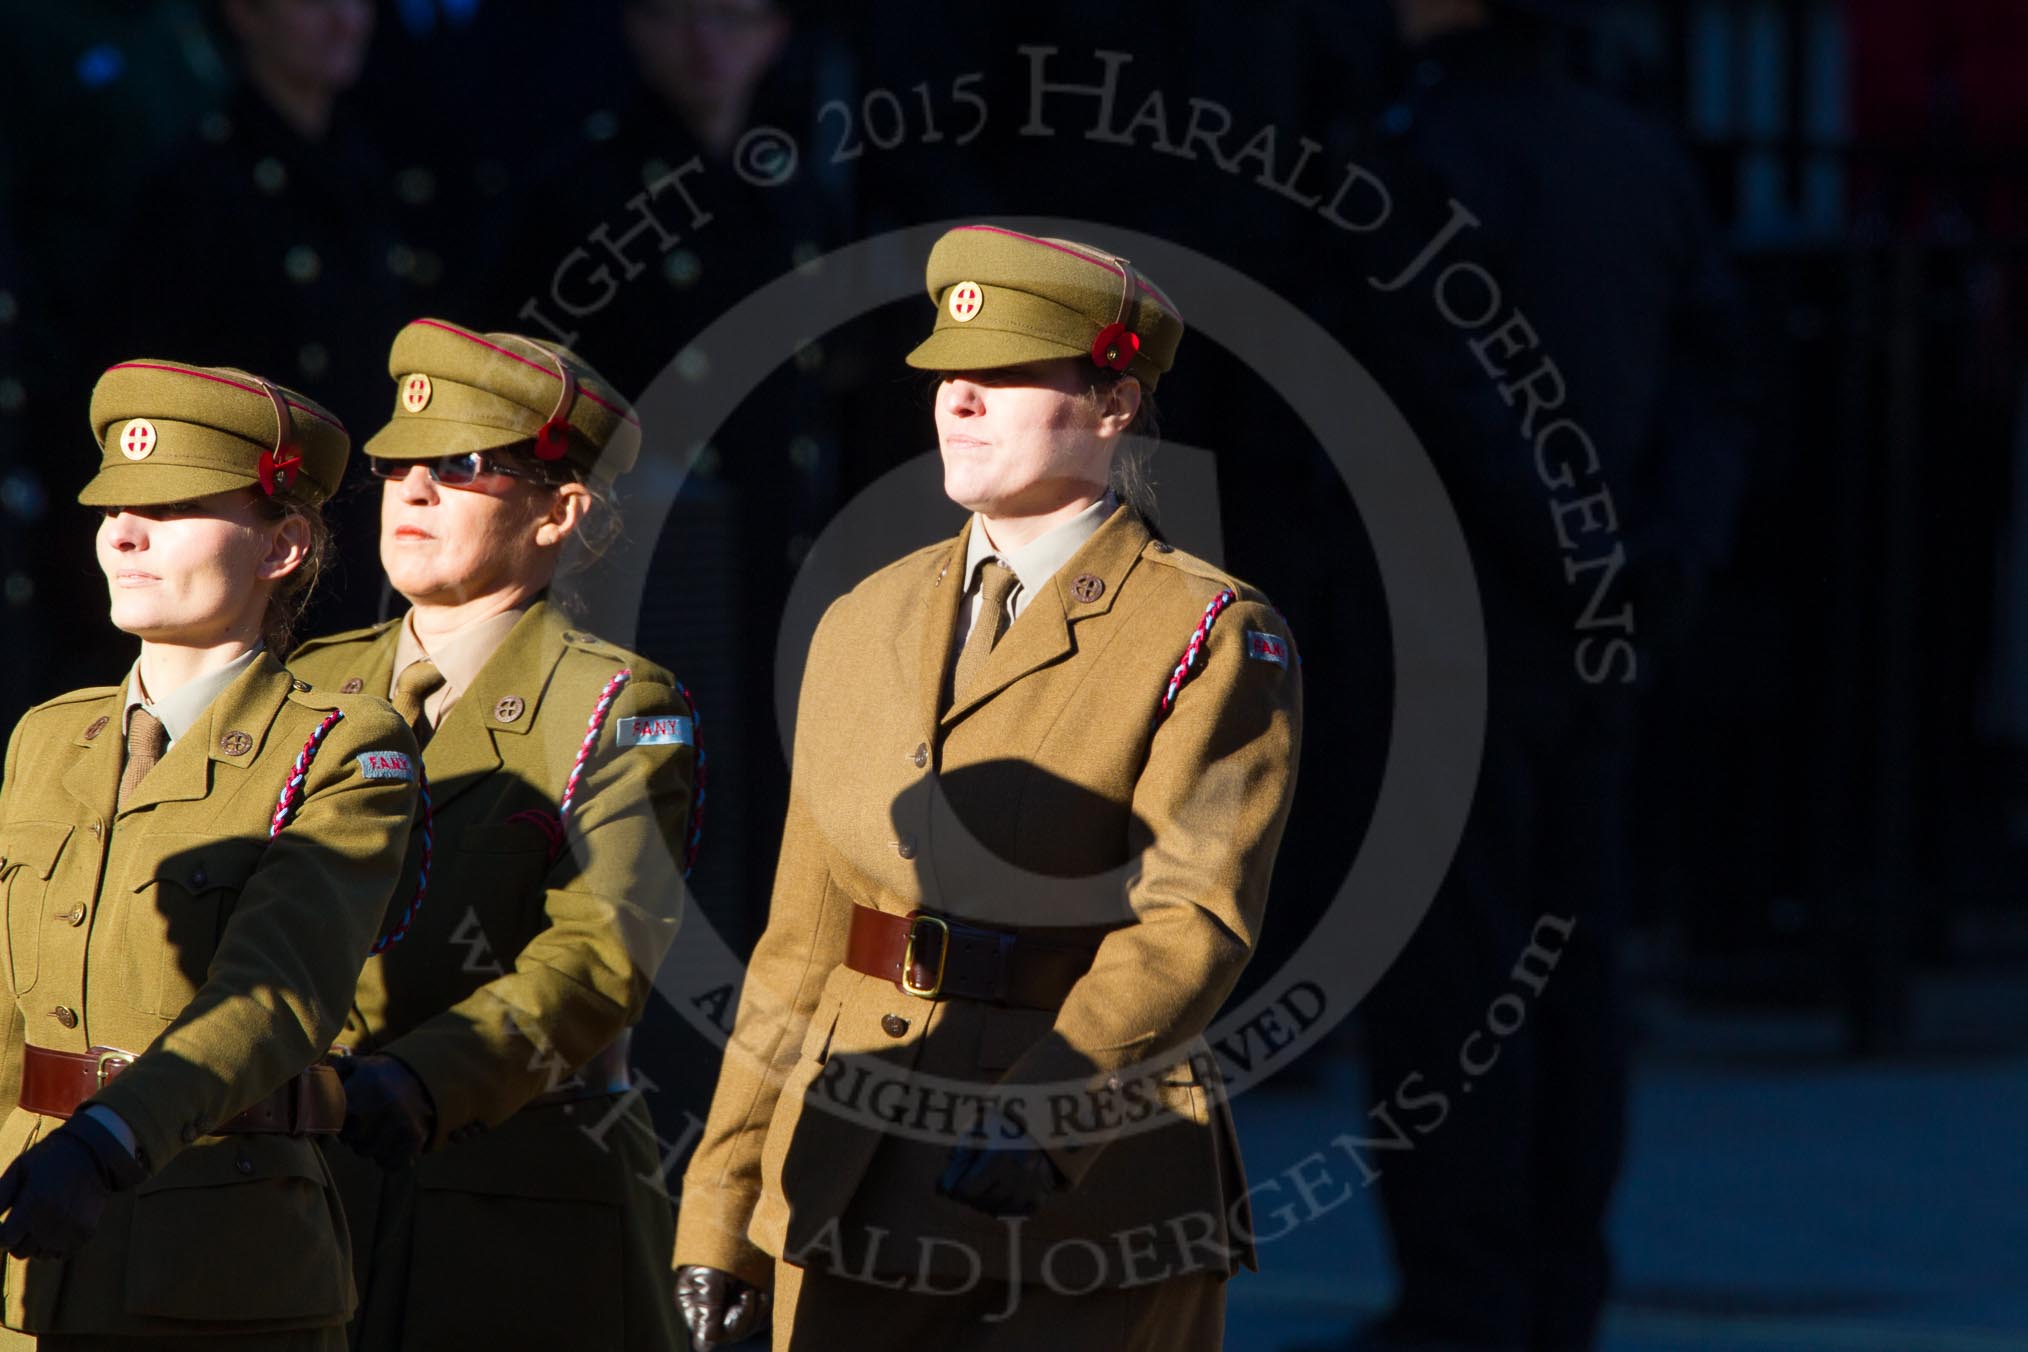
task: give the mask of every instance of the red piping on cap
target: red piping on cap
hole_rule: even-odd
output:
[[[138,369],[159,371],[188,376],[223,384],[248,393],[267,397],[267,393],[259,387],[204,372],[146,362],[123,362],[107,368],[108,372],[123,369]],[[346,429],[336,418],[292,400],[285,400],[288,407],[316,418],[344,433]]]
[[[422,319],[413,321],[413,325],[437,329],[470,341],[540,372],[551,378],[559,378],[557,373],[519,354],[472,334],[436,320]],[[579,391],[585,397],[638,429],[640,425],[637,416],[630,412],[623,412],[588,388]]]
[[[1046,239],[990,225],[967,225],[954,228],[953,233],[960,230],[985,232],[1025,241],[1058,251],[1105,269],[1119,276],[1125,276],[1121,269],[1101,258],[1096,258]],[[1143,278],[1136,276],[1134,280],[1139,288],[1151,296],[1180,322],[1182,318],[1180,311],[1159,289]]]

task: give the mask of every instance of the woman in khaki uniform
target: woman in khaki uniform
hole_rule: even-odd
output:
[[[382,483],[380,555],[390,584],[411,604],[400,620],[303,644],[297,668],[320,684],[390,696],[423,741],[436,833],[428,900],[412,931],[368,962],[344,1033],[350,1112],[335,1166],[355,1236],[363,1294],[354,1343],[363,1349],[667,1349],[677,1344],[667,1262],[673,1221],[659,1150],[641,1093],[630,1093],[626,1043],[675,928],[691,836],[695,735],[688,699],[668,671],[573,626],[547,594],[567,547],[600,526],[607,489],[635,458],[640,430],[629,406],[574,354],[525,338],[425,319],[406,325],[391,346],[395,412],[365,448]]]
[[[244,1349],[339,1349],[354,1302],[346,1228],[319,1140],[342,1124],[342,1090],[321,1056],[338,1029],[398,879],[418,796],[413,737],[383,702],[310,687],[277,663],[327,545],[318,506],[339,483],[350,446],[342,426],[310,400],[239,371],[135,360],[108,369],[94,391],[90,416],[103,461],[79,500],[102,511],[97,543],[116,627],[141,639],[139,659],[120,685],[74,691],[31,710],[12,732],[0,786],[0,895],[5,909],[5,969],[12,995],[0,1013],[17,1100],[0,1129],[0,1248],[5,1248],[3,1340],[60,1350],[165,1346]]]
[[[1132,500],[1142,491],[1129,439],[1183,332],[1175,307],[1125,260],[1080,244],[972,225],[944,235],[927,263],[937,327],[909,362],[941,373],[935,407],[947,495],[973,514],[955,539],[903,557],[835,602],[811,641],[795,729],[791,802],[767,928],[751,960],[731,1048],[684,1188],[676,1253],[679,1300],[700,1342],[731,1342],[754,1329],[771,1285],[776,1349],[939,1348],[1113,1352],[1219,1346],[1225,1278],[1254,1256],[1243,1174],[1217,1071],[1200,1037],[1248,958],[1293,790],[1301,719],[1300,679],[1287,629],[1258,591],[1161,541]]]

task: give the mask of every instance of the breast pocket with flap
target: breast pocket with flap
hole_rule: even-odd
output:
[[[219,940],[237,901],[263,857],[265,842],[192,833],[162,833],[143,836],[130,865],[124,924],[116,926],[127,1001],[140,1011],[170,1018],[181,1011],[204,983]]]
[[[37,981],[42,928],[49,922],[45,917],[49,902],[49,881],[73,827],[68,823],[40,822],[17,822],[0,829],[0,894],[5,898],[6,969],[14,992],[26,993]]]

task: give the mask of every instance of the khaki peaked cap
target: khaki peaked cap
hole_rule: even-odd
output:
[[[948,230],[932,248],[926,268],[926,288],[939,309],[932,334],[905,358],[910,366],[931,370],[979,370],[1063,357],[1086,357],[1101,367],[1134,375],[1150,390],[1170,367],[1185,326],[1174,304],[1128,261],[1084,243],[1030,235],[981,223]]]
[[[415,459],[515,447],[543,460],[562,459],[581,471],[610,480],[634,466],[640,446],[640,423],[630,406],[594,368],[567,348],[510,333],[479,333],[439,319],[422,318],[400,330],[390,350],[388,370],[398,383],[392,419],[364,444],[367,455],[378,458]]]
[[[165,504],[245,487],[267,488],[276,497],[315,504],[330,496],[341,483],[351,440],[337,417],[305,395],[235,368],[207,367],[156,359],[137,359],[110,366],[93,387],[89,420],[102,456],[98,472],[78,495],[86,506],[144,506]]]

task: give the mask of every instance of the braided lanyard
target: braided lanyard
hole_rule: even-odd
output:
[[[615,673],[597,698],[555,815],[532,808],[512,814],[507,820],[530,825],[542,831],[548,839],[551,863],[560,855],[566,840],[566,825],[581,780],[594,752],[615,698],[631,679],[631,668],[624,668]],[[677,686],[691,710],[692,742],[694,755],[693,806],[685,848],[683,876],[689,877],[701,843],[706,777],[706,763],[696,705],[687,687]]]
[[[598,696],[571,770],[567,778],[556,816],[559,832],[566,827],[580,781],[595,749],[614,700],[631,679],[631,668],[621,668],[609,681]]]
[[[1219,616],[1225,608],[1237,599],[1234,591],[1227,589],[1218,593],[1207,606],[1182,656],[1170,677],[1159,705],[1159,718],[1167,716],[1180,689],[1194,672],[1199,654]]]
[[[344,717],[342,711],[333,710],[321,720],[296,756],[270,819],[269,839],[273,839],[293,818],[301,803],[308,770],[329,731]],[[377,954],[405,936],[419,911],[427,890],[432,854],[433,818],[427,778],[419,755],[414,760],[418,779],[422,832],[422,854],[417,888],[394,928],[374,942],[369,954]]]

